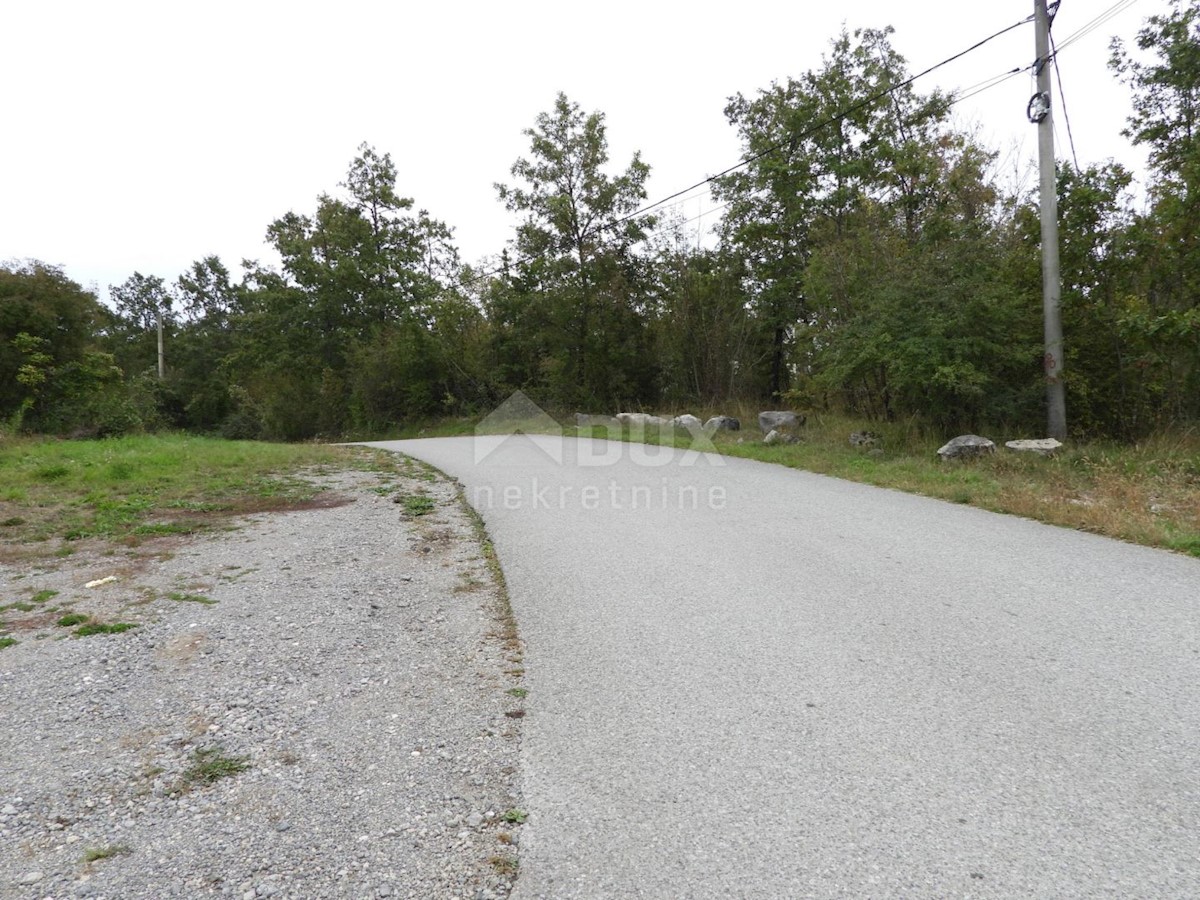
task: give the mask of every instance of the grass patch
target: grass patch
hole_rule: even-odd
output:
[[[90,848],[85,851],[81,861],[87,863],[91,863],[121,855],[128,855],[132,853],[132,849],[125,845],[110,845],[105,847]]]
[[[513,876],[517,873],[519,866],[518,861],[512,857],[496,855],[489,858],[488,862],[498,874],[509,876]]]
[[[177,602],[193,602],[208,605],[215,605],[218,601],[207,596],[196,594],[190,594],[179,592],[172,592],[167,594],[167,599]]]
[[[433,512],[436,507],[436,502],[430,497],[418,494],[410,494],[397,498],[396,502],[401,504],[406,514],[412,517],[420,517]]]
[[[31,602],[37,604],[45,603],[59,594],[59,592],[55,590],[43,590],[34,594],[31,598]]]
[[[528,818],[528,814],[522,810],[514,808],[507,811],[501,816],[501,821],[511,824],[522,824],[526,822]]]
[[[234,776],[250,768],[249,756],[228,756],[220,746],[205,748],[198,748],[193,751],[191,765],[182,773],[181,780],[185,786],[200,784],[210,784],[223,778]]]
[[[118,634],[137,628],[138,624],[121,622],[111,623],[101,623],[98,622],[85,624],[75,630],[74,635],[79,637],[83,637],[104,634]]]
[[[243,442],[174,434],[80,441],[21,438],[0,442],[0,479],[6,486],[0,494],[0,536],[5,544],[94,539],[135,543],[149,538],[188,534],[218,526],[230,517],[249,513],[305,507],[320,493],[318,487],[298,477],[300,471],[319,466],[374,468],[380,464],[373,452],[359,448]],[[69,548],[50,545],[45,552],[67,554]]]
[[[78,613],[73,613],[64,616],[57,620],[56,625],[60,627],[71,627],[83,624],[89,620],[89,616]]]
[[[19,640],[6,635],[4,636],[0,636],[0,649],[5,649],[19,643]]]

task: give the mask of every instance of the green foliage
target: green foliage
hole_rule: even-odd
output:
[[[89,618],[88,616],[80,613],[72,613],[59,618],[55,623],[60,627],[71,627],[83,624],[87,622]]]
[[[404,495],[395,499],[402,505],[406,514],[413,517],[418,517],[426,515],[434,511],[436,507],[436,503],[432,498],[425,495],[416,494],[414,495]]]
[[[625,171],[612,177],[603,170],[609,160],[604,115],[599,112],[587,113],[559,92],[552,111],[537,115],[534,126],[523,133],[530,139],[530,154],[516,161],[510,170],[517,183],[495,185],[502,202],[522,217],[515,244],[522,260],[493,285],[488,305],[511,384],[545,386],[547,395],[561,402],[614,401],[648,388],[637,379],[648,370],[640,309],[642,272],[631,250],[655,224],[651,217],[628,218],[644,199],[649,168],[636,152]]]
[[[45,427],[37,420],[49,416],[63,389],[56,384],[58,378],[72,376],[77,367],[94,368],[97,336],[108,316],[94,296],[66,277],[60,269],[35,261],[29,262],[0,264],[0,420],[8,424],[7,431]],[[78,391],[83,387],[77,382],[69,388]]]
[[[191,764],[181,776],[184,787],[198,784],[210,784],[224,778],[233,776],[250,768],[249,756],[228,756],[220,746],[198,748],[193,751]]]
[[[120,634],[138,627],[136,624],[120,622],[114,623],[98,623],[93,623],[83,624],[74,631],[75,636],[82,637],[98,635],[103,635]]]
[[[167,595],[168,599],[177,602],[192,602],[204,605],[213,605],[218,602],[210,597],[202,595],[179,592],[172,592]]]
[[[87,849],[82,858],[83,862],[90,863],[118,856],[131,854],[132,850],[128,846],[122,845],[109,845],[101,847]]]

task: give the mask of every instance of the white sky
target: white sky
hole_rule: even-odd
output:
[[[917,72],[1032,13],[1030,0],[963,4],[869,0],[822,4],[753,0],[722,4],[613,0],[602,4],[523,0],[482,3],[343,0],[333,3],[210,0],[206,3],[13,1],[0,14],[4,133],[0,137],[0,260],[32,258],[63,266],[71,278],[102,291],[138,271],[172,280],[195,259],[217,253],[236,274],[242,258],[273,259],[263,239],[269,223],[289,210],[312,212],[319,192],[335,192],[362,141],[391,154],[399,169],[398,190],[453,227],[465,262],[498,252],[512,235],[514,221],[497,200],[493,186],[529,146],[521,131],[563,91],[585,109],[605,112],[613,167],[624,167],[635,148],[651,166],[650,199],[666,196],[738,161],[738,142],[722,113],[727,98],[815,68],[839,28],[895,26],[894,45]],[[1113,158],[1137,169],[1143,156],[1119,135],[1129,109],[1128,91],[1106,68],[1110,36],[1132,37],[1147,16],[1165,11],[1167,0],[1143,0],[1061,53],[1061,71],[1081,165]],[[1036,158],[1036,135],[1024,112],[1033,89],[1026,73],[955,108],[961,122],[978,124],[985,142],[1008,153],[1006,171],[1017,171]],[[916,83],[918,90],[966,88],[1034,59],[1032,23]],[[1117,0],[1063,0],[1053,31],[1059,43],[1115,5]],[[706,196],[683,204],[689,219],[713,207]],[[1059,155],[1070,153],[1059,116]]]

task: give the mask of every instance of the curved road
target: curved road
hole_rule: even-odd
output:
[[[459,478],[494,538],[526,648],[525,793],[530,818],[523,830],[518,898],[1083,897],[1199,897],[1200,878],[1200,561],[968,508],[758,463],[630,444],[515,436],[375,443],[422,459]]]

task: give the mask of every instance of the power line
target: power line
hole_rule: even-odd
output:
[[[921,78],[971,53],[998,38],[1032,21],[1033,17],[1029,16],[986,37],[963,50],[931,66],[901,82],[877,93],[842,110],[830,117],[766,148],[758,153],[743,159],[736,164],[619,218],[596,228],[585,237],[615,228],[625,223],[645,215],[700,188],[707,188],[718,179],[744,168],[791,144],[843,120],[851,115],[912,84]],[[471,283],[493,276],[505,270],[505,265],[480,274],[471,279]],[[1005,74],[1005,79],[1019,73],[1022,69]],[[728,203],[711,211],[717,211],[730,205]],[[950,105],[960,101],[964,97],[955,99]]]
[[[955,96],[952,105],[965,101],[994,88],[1033,68],[1033,64],[1023,67],[1019,67],[987,80],[969,88],[962,89],[967,92]]]
[[[810,136],[820,130],[843,120],[854,113],[875,103],[940,68],[963,57],[1001,36],[1029,22],[1032,17],[1028,17],[989,36],[958,53],[941,61],[900,83],[892,86],[841,111],[827,119],[782,140],[722,171],[684,189],[645,206],[598,229],[603,230],[615,227],[629,220],[640,217],[682,195],[743,168],[799,140]]]
[[[1034,68],[1034,63],[1024,67],[1019,67],[980,82],[963,90],[968,92],[961,95],[955,95],[948,105],[951,107],[994,88],[1019,75]],[[728,209],[736,201],[731,200],[703,212],[679,223],[681,225],[687,225],[697,220]],[[752,192],[751,196],[765,192],[768,188],[761,188]]]
[[[1049,35],[1054,67],[1059,90],[1059,95],[1075,168],[1078,173],[1079,164],[1074,141],[1073,133],[1067,108],[1061,75],[1061,68],[1057,59],[1058,51],[1051,31]]]
[[[1139,1],[1137,0],[1121,0],[1078,29],[1064,40],[1062,45],[1056,53],[1085,37],[1107,22],[1129,9]]]

